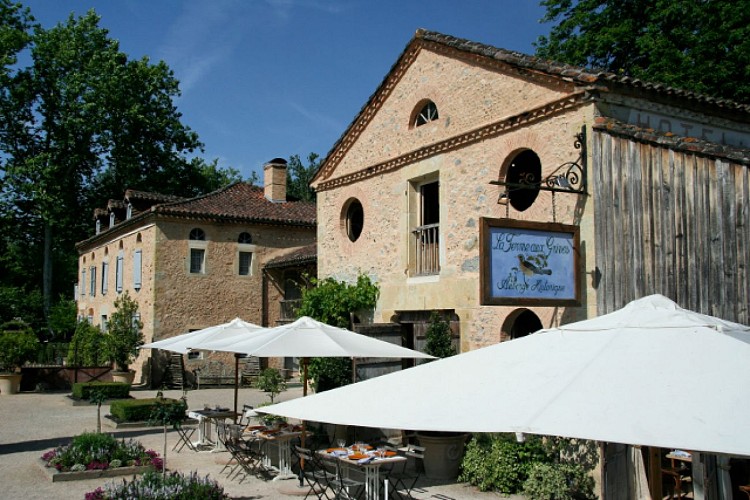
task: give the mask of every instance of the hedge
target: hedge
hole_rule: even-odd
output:
[[[159,403],[179,404],[181,401],[171,398],[148,398],[144,399],[118,400],[112,402],[110,406],[110,414],[120,422],[134,422],[147,421],[151,418],[152,409]]]
[[[72,395],[76,398],[86,400],[90,399],[92,390],[103,391],[106,399],[121,399],[129,397],[130,385],[122,382],[82,382],[82,383],[73,383]]]

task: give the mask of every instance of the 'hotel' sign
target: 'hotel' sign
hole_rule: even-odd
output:
[[[480,232],[482,269],[481,273],[482,305],[524,304],[531,305],[579,305],[578,257],[579,249],[579,232],[577,226],[519,221],[507,219],[482,219]]]

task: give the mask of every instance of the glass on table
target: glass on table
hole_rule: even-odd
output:
[[[345,439],[342,439],[340,438],[336,440],[336,443],[339,448],[345,448],[346,443]]]

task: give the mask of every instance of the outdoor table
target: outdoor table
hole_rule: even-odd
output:
[[[292,461],[292,452],[291,441],[296,438],[302,436],[303,432],[300,426],[293,426],[276,428],[270,429],[266,427],[256,426],[249,432],[254,436],[266,442],[266,444],[263,448],[267,450],[269,445],[276,446],[278,455],[278,466],[274,467],[271,462],[271,457],[268,452],[263,452],[262,465],[267,470],[276,470],[278,474],[274,477],[273,481],[286,478],[293,478],[298,477],[292,471],[291,467]]]
[[[331,448],[323,450],[319,450],[318,453],[325,458],[341,460],[347,467],[344,468],[345,471],[352,467],[361,468],[365,476],[365,498],[368,500],[377,500],[381,498],[381,487],[380,470],[382,466],[405,462],[407,458],[394,452],[387,452],[386,456],[382,457],[378,456],[378,452],[374,450],[360,451],[355,452],[348,448]],[[386,485],[384,493],[384,498],[388,498],[389,493]]]
[[[227,451],[220,439],[212,440],[212,424],[219,420],[224,420],[228,418],[234,418],[238,414],[226,408],[216,408],[214,409],[192,410],[188,411],[188,417],[199,420],[199,438],[197,442],[193,443],[195,447],[213,447],[212,452]]]

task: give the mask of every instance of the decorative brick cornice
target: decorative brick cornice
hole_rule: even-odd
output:
[[[418,149],[387,161],[366,168],[350,174],[320,183],[317,188],[318,192],[324,191],[346,185],[389,172],[424,159],[497,136],[512,130],[528,125],[564,111],[578,107],[588,102],[588,95],[584,92],[579,92],[558,100],[468,132]]]

